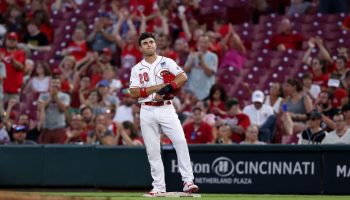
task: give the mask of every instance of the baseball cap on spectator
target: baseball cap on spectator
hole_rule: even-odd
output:
[[[312,110],[307,116],[309,120],[312,119],[322,119],[322,115],[319,111],[315,110]]]
[[[224,37],[228,34],[229,30],[229,25],[228,24],[224,24],[220,27],[219,32],[222,37]]]
[[[341,104],[343,98],[347,97],[347,93],[344,89],[340,88],[338,88],[334,91],[334,95],[333,104],[332,102],[333,107],[339,107]]]
[[[257,102],[262,103],[264,102],[264,93],[262,91],[258,90],[257,90],[253,92],[252,97],[252,101],[253,103]]]
[[[7,36],[8,39],[13,39],[17,41],[18,41],[18,36],[16,32],[10,32]]]
[[[102,53],[109,55],[112,55],[112,50],[109,48],[106,47],[102,49]]]
[[[27,132],[27,127],[22,125],[15,125],[17,124],[13,125],[13,133],[22,132]]]
[[[228,109],[235,105],[238,105],[239,103],[238,99],[237,98],[233,98],[229,100],[226,102],[226,108],[228,108]]]
[[[100,87],[109,87],[109,81],[107,80],[100,80],[102,81],[98,82],[97,86]]]

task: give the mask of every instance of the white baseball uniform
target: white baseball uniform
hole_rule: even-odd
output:
[[[179,165],[179,169],[182,176],[182,180],[185,182],[193,181],[194,177],[190,160],[188,148],[182,127],[171,101],[165,101],[164,104],[159,106],[145,105],[145,102],[155,102],[154,98],[156,94],[154,93],[145,98],[139,98],[139,103],[141,103],[140,119],[141,121],[141,129],[151,169],[151,173],[153,180],[153,191],[165,192],[166,190],[164,174],[164,166],[161,158],[160,139],[160,135],[161,131],[169,137],[173,144],[176,151]],[[167,71],[175,75],[185,72],[171,59],[157,55],[157,59],[151,64],[143,60],[137,64],[132,68],[130,80],[130,88],[142,88],[157,85],[164,83],[162,77],[162,72]]]

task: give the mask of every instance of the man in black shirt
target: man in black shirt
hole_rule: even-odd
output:
[[[33,21],[29,21],[27,24],[27,33],[25,34],[22,42],[26,44],[28,48],[32,50],[43,51],[49,51],[50,49],[50,48],[47,36],[43,33],[40,30],[38,25]]]
[[[307,120],[308,127],[298,135],[299,139],[298,144],[317,144],[321,143],[324,138],[326,134],[326,132],[321,128],[322,114],[316,110],[312,110],[308,115],[308,122]]]

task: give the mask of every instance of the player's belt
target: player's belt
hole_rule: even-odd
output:
[[[162,102],[144,102],[143,105],[152,106],[158,106],[171,105],[171,101],[164,101]]]

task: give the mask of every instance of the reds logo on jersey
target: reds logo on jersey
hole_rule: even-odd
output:
[[[161,70],[157,73],[157,75],[158,77],[162,79],[163,79],[164,83],[169,83],[174,80],[175,76],[176,75],[174,75],[167,70],[163,69]]]
[[[167,69],[161,69],[157,72],[156,76],[162,79],[163,79],[164,75],[170,73]]]

